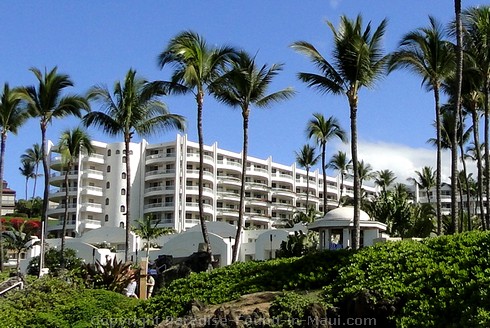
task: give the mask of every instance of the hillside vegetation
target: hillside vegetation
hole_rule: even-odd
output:
[[[193,274],[188,278],[174,281],[153,298],[147,301],[134,300],[112,292],[86,289],[72,280],[68,282],[50,278],[38,280],[24,291],[12,294],[0,303],[0,321],[3,327],[147,327],[168,317],[178,317],[188,313],[190,301],[198,300],[207,304],[218,304],[236,299],[241,295],[264,291],[287,291],[273,303],[274,316],[299,316],[311,300],[304,296],[304,291],[319,290],[319,298],[313,300],[326,308],[330,316],[340,318],[375,318],[377,326],[388,327],[490,327],[490,233],[472,232],[458,235],[428,239],[421,242],[408,241],[380,244],[357,251],[342,251],[320,252],[297,258],[278,259],[264,262],[239,263],[207,273]]]

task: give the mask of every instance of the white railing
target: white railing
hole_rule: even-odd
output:
[[[165,169],[163,170],[155,170],[146,172],[145,175],[146,177],[159,174],[171,174],[175,173],[175,169]]]
[[[11,290],[15,288],[23,289],[24,285],[25,284],[21,281],[18,282],[7,288],[1,291],[0,292],[0,296]]]

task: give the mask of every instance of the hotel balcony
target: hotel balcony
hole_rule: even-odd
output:
[[[59,171],[61,172],[52,173],[49,180],[50,184],[54,186],[60,186],[64,183],[66,171]],[[78,170],[70,170],[72,171],[68,171],[68,178],[69,180],[73,180],[78,178]]]
[[[220,175],[222,176],[218,176],[218,183],[223,185],[227,185],[240,187],[241,186],[241,182],[240,178],[230,176]]]
[[[187,195],[198,195],[198,186],[186,186],[185,190]],[[212,188],[207,187],[203,187],[203,196],[207,197],[212,198],[214,197],[214,193]]]
[[[83,219],[81,223],[82,223],[84,229],[89,230],[97,229],[102,227],[102,225],[101,221],[97,220],[89,219]]]
[[[85,170],[83,170],[82,178],[87,179],[99,180],[100,181],[104,180],[104,172],[99,170],[89,169]]]
[[[262,191],[269,192],[270,188],[266,183],[248,182],[246,182],[245,189],[245,190],[250,191]]]
[[[256,176],[261,177],[267,179],[269,178],[269,172],[268,170],[263,168],[247,167],[247,172],[246,170],[247,176],[252,177]]]
[[[94,153],[90,155],[84,155],[82,159],[83,162],[89,162],[93,163],[104,164],[104,155]]]
[[[64,214],[65,208],[65,204],[56,204],[54,205],[50,205],[47,212],[48,216],[58,215],[60,214]],[[70,203],[69,205],[68,203],[68,212],[70,213],[75,212],[77,205],[78,204],[74,204]]]
[[[59,188],[51,189],[49,193],[49,199],[52,201],[57,201],[61,199],[65,199],[66,195],[66,188],[63,187]],[[69,187],[68,190],[68,195],[74,197],[72,196],[76,196],[78,191],[78,187]]]
[[[175,169],[161,169],[157,170],[147,171],[145,174],[145,181],[157,180],[161,180],[165,178],[170,178],[175,177]]]
[[[279,196],[286,197],[290,199],[295,198],[296,195],[294,191],[290,189],[280,188],[273,188],[271,189],[273,197],[274,196]]]
[[[145,162],[147,165],[150,164],[155,164],[160,163],[166,161],[172,161],[172,163],[175,159],[176,153],[174,152],[172,153],[167,153],[151,154],[146,156],[145,158]]]
[[[102,205],[98,203],[92,203],[86,202],[88,203],[82,203],[80,209],[83,212],[89,212],[96,213],[100,214],[103,213]]]
[[[81,188],[81,194],[84,195],[100,197],[104,196],[104,193],[103,188],[94,186],[85,186]]]
[[[200,159],[199,153],[187,153],[187,162],[192,162],[199,163]],[[204,155],[203,158],[203,163],[214,167],[214,160],[213,156],[208,155]]]
[[[245,204],[246,206],[257,207],[263,207],[268,208],[270,202],[265,198],[245,198]]]
[[[239,217],[239,213],[238,209],[234,209],[223,207],[217,209],[217,215],[226,219],[236,219]]]
[[[186,209],[186,211],[190,211],[199,212],[199,208],[198,205],[200,205],[196,202],[187,202],[185,203]],[[204,213],[212,215],[214,214],[213,207],[212,205],[208,204],[203,204],[203,207]]]
[[[237,191],[237,193],[231,192],[218,192],[217,197],[218,200],[229,201],[233,201],[238,202],[240,199],[240,195]]]
[[[292,185],[293,181],[294,181],[293,178],[292,174],[276,173],[275,174],[273,173],[271,177],[272,181],[277,182],[283,182],[288,183]]]
[[[218,160],[217,163],[217,167],[218,169],[222,169],[228,171],[232,171],[235,173],[241,173],[242,171],[242,164],[239,162],[234,161],[230,161]]]
[[[281,203],[272,203],[271,207],[273,211],[281,212],[285,212],[292,213],[295,211],[295,207],[291,204]]]
[[[50,220],[50,221],[47,226],[47,231],[52,231],[61,230],[63,227],[63,220],[61,217],[60,219],[54,220]],[[69,220],[66,222],[66,226],[67,230],[75,230],[78,224],[76,220]]]
[[[164,194],[174,194],[175,192],[175,186],[171,185],[173,186],[158,186],[145,188],[144,192],[144,196],[147,197],[152,196],[156,196]]]
[[[175,203],[173,202],[160,202],[156,203],[144,204],[144,213],[158,212],[167,211],[173,211],[174,209]]]
[[[198,180],[199,178],[199,170],[187,170],[186,173],[186,177],[189,179],[194,179]],[[203,171],[203,180],[214,183],[214,174],[211,172],[207,171]]]

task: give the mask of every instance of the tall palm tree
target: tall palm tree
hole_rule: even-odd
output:
[[[64,254],[66,231],[66,227],[68,218],[69,198],[69,183],[68,179],[69,173],[82,153],[89,155],[95,150],[91,143],[91,139],[87,132],[78,127],[72,130],[65,130],[61,135],[58,145],[58,149],[62,158],[62,162],[65,172],[64,182],[65,192],[65,204],[63,221],[61,239],[61,266],[63,269],[65,265]]]
[[[332,23],[327,22],[333,34],[334,38],[333,63],[327,61],[317,50],[314,46],[307,42],[302,41],[293,43],[291,47],[307,56],[319,70],[321,74],[309,73],[299,73],[299,78],[310,87],[318,89],[321,93],[331,93],[337,95],[346,95],[348,100],[350,109],[351,141],[351,150],[354,169],[354,215],[353,219],[355,230],[353,241],[353,248],[358,250],[360,243],[360,200],[361,192],[357,168],[358,164],[357,143],[357,123],[358,95],[360,88],[373,86],[378,79],[384,75],[387,57],[383,55],[382,40],[387,23],[384,19],[372,34],[370,22],[363,30],[362,18],[359,14],[355,20],[351,20],[344,16],[340,18],[340,25],[337,30]]]
[[[21,99],[19,95],[15,90],[11,90],[7,83],[4,84],[3,92],[0,95],[0,215],[2,211],[3,190],[4,170],[6,143],[8,133],[17,134],[18,128],[23,125],[28,116],[26,111],[21,106]],[[0,233],[0,271],[3,271],[3,266],[4,262],[3,255],[3,250],[2,237]],[[1,220],[0,221],[0,231],[2,231]]]
[[[346,132],[342,129],[337,119],[332,116],[327,119],[320,113],[313,113],[314,118],[313,118],[308,121],[306,131],[309,138],[314,138],[321,149],[323,184],[323,204],[324,214],[327,214],[327,194],[326,171],[326,150],[327,142],[335,138],[339,138],[342,142],[347,142]]]
[[[369,163],[365,163],[362,159],[358,164],[357,169],[358,167],[358,173],[361,189],[364,182],[364,181],[368,181],[376,177],[376,173],[374,172],[372,167]],[[355,173],[351,174],[354,175]]]
[[[419,188],[421,188],[426,191],[428,202],[430,205],[431,201],[430,190],[436,185],[436,181],[435,178],[436,174],[433,169],[432,167],[424,166],[421,171],[415,171],[415,173],[417,177],[415,178],[409,178],[409,181],[411,181],[415,183]]]
[[[327,167],[337,171],[340,175],[341,179],[340,187],[339,188],[340,192],[338,202],[338,207],[340,207],[340,205],[342,197],[344,180],[348,173],[351,169],[351,163],[352,161],[347,159],[347,156],[345,152],[339,151],[334,155],[333,155],[331,159],[327,165]]]
[[[198,196],[199,216],[204,242],[207,247],[207,251],[211,254],[211,248],[204,215],[203,197],[204,147],[204,143],[202,123],[202,115],[204,98],[210,84],[223,74],[225,66],[236,53],[235,49],[228,47],[210,47],[200,35],[190,31],[185,31],[180,33],[172,39],[164,50],[158,57],[158,61],[161,68],[169,64],[174,66],[174,70],[171,78],[170,87],[170,91],[177,93],[192,93],[196,99],[197,107],[197,125],[199,148],[199,165]]]
[[[35,173],[33,190],[32,194],[32,198],[36,197],[35,196],[36,189],[37,183],[37,178],[42,175],[38,174],[39,165],[42,161],[42,151],[41,147],[39,143],[35,143],[31,148],[26,149],[24,154],[20,155],[22,160],[27,160],[33,162],[35,165]]]
[[[379,186],[382,190],[383,195],[386,196],[387,189],[396,179],[394,172],[388,169],[377,171],[375,173],[375,179],[374,183]]]
[[[58,74],[56,66],[50,71],[45,70],[44,75],[38,68],[31,68],[30,70],[35,76],[38,81],[38,85],[25,87],[20,90],[22,98],[27,104],[27,108],[31,117],[38,118],[40,122],[42,149],[42,158],[44,178],[43,204],[42,213],[42,225],[46,226],[47,222],[47,210],[49,199],[49,169],[47,157],[47,142],[46,133],[48,125],[52,122],[53,118],[61,118],[73,115],[77,117],[82,117],[82,111],[90,109],[88,102],[85,98],[77,95],[73,95],[61,96],[65,89],[74,85],[69,76],[65,74]],[[41,233],[41,242],[40,267],[42,270],[44,257],[44,233]]]
[[[163,90],[156,85],[136,76],[136,71],[131,69],[127,73],[123,82],[116,81],[112,94],[106,86],[93,86],[88,93],[88,98],[100,104],[103,111],[93,111],[84,116],[83,122],[86,127],[93,126],[101,128],[107,134],[113,136],[122,135],[124,140],[126,157],[126,218],[125,227],[126,231],[125,242],[125,261],[128,261],[129,247],[129,237],[131,221],[131,188],[130,145],[132,137],[136,133],[143,137],[159,132],[174,128],[183,130],[185,126],[183,117],[179,115],[170,113],[164,103],[157,99],[163,95]]]
[[[444,30],[434,17],[429,17],[430,22],[429,27],[419,28],[403,36],[399,46],[399,50],[393,53],[390,60],[389,70],[392,71],[396,69],[406,69],[420,76],[427,90],[432,90],[434,95],[435,103],[436,137],[437,142],[436,175],[436,202],[437,224],[437,233],[441,235],[442,229],[441,202],[441,124],[440,101],[440,91],[443,80],[454,73],[455,65],[453,46],[446,38]]]
[[[306,144],[300,149],[299,153],[295,151],[296,161],[298,165],[306,170],[306,178],[307,182],[306,195],[306,211],[308,211],[309,206],[309,173],[312,166],[316,165],[321,156],[315,154],[316,149],[308,144]]]
[[[472,58],[475,64],[473,74],[477,75],[481,81],[480,89],[483,95],[484,125],[484,142],[485,148],[484,155],[485,167],[483,176],[490,177],[490,102],[490,57],[489,53],[490,45],[490,40],[488,36],[490,33],[490,6],[481,6],[477,7],[473,7],[463,11],[461,17],[464,37],[463,42],[463,46],[466,54]],[[490,228],[490,202],[486,201],[486,218],[485,227]],[[485,186],[485,191],[487,200],[490,194],[490,179],[486,179]]]
[[[144,218],[135,220],[136,226],[131,227],[135,234],[147,241],[145,246],[146,250],[146,256],[149,260],[149,254],[150,244],[151,240],[153,240],[161,236],[166,234],[170,234],[176,232],[172,228],[164,227],[158,227],[161,222],[161,218],[155,219],[151,216],[145,216]]]
[[[28,180],[35,177],[35,167],[33,163],[29,161],[23,160],[21,160],[22,167],[19,167],[20,174],[25,177],[26,181],[25,186],[25,195],[27,201],[28,187]]]
[[[274,78],[282,69],[282,65],[276,64],[269,67],[265,65],[258,67],[254,58],[242,50],[232,62],[232,68],[220,78],[219,77],[211,87],[214,95],[218,100],[230,106],[241,109],[243,121],[243,140],[241,180],[239,212],[235,242],[233,249],[232,262],[237,261],[244,222],[244,211],[246,170],[247,166],[248,146],[248,130],[251,105],[261,108],[271,107],[272,103],[288,99],[293,96],[294,92],[291,87],[267,94],[268,89]]]

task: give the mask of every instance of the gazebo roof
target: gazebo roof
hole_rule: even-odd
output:
[[[334,209],[326,213],[324,217],[315,221],[308,225],[308,229],[311,230],[317,231],[321,229],[332,228],[340,228],[353,227],[354,206],[347,206]],[[380,222],[375,221],[371,220],[368,214],[360,209],[360,215],[359,220],[361,228],[377,228],[383,231],[387,230],[386,229],[386,225]]]

